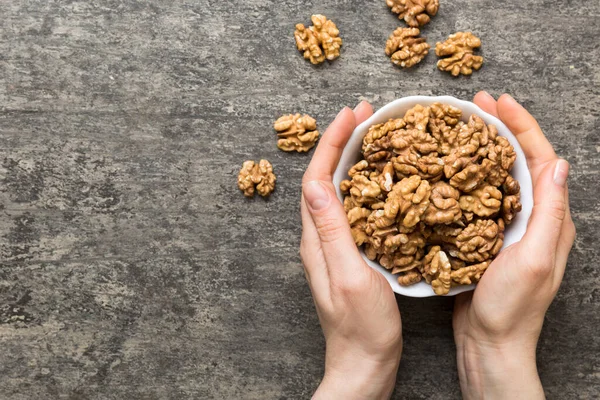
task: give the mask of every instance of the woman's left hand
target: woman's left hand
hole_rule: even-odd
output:
[[[364,262],[353,240],[345,211],[336,196],[332,178],[343,149],[356,126],[372,115],[372,107],[363,101],[353,111],[346,107],[341,111],[322,137],[303,179],[303,192],[301,204],[303,230],[301,248],[301,255],[326,342],[325,375],[313,398],[373,399],[389,398],[393,390],[402,349],[401,319],[393,291],[384,277]]]

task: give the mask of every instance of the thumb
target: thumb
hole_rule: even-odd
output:
[[[334,275],[343,274],[349,274],[363,268],[363,263],[358,262],[360,255],[353,239],[347,217],[342,205],[335,196],[332,184],[314,180],[303,184],[303,193],[306,204],[315,226],[321,243],[322,251],[330,273]]]
[[[566,193],[566,185],[569,169],[569,165],[567,161],[560,159],[548,164],[541,172],[534,189],[534,207],[527,231],[524,238],[527,248],[536,264],[545,269],[552,269],[554,264],[554,255],[556,251],[567,212]]]

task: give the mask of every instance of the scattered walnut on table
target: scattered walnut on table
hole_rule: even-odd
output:
[[[439,8],[439,0],[386,0],[386,3],[393,13],[398,14],[398,18],[404,20],[409,26],[414,27],[422,26],[428,23],[432,17],[436,15]]]
[[[483,63],[483,57],[474,55],[473,51],[481,46],[481,40],[470,32],[459,32],[449,36],[447,40],[436,44],[435,52],[438,57],[445,57],[438,61],[437,65],[440,70],[450,72],[454,77],[460,74],[467,75],[471,75],[474,70],[479,70]]]
[[[279,138],[277,144],[278,148],[284,151],[291,152],[289,151],[306,152],[314,147],[319,136],[315,119],[307,115],[293,114],[280,117],[274,124],[274,128],[277,132]]]
[[[257,164],[253,161],[249,160],[244,162],[238,176],[238,187],[243,192],[246,197],[253,197],[255,190],[263,197],[269,196],[273,191],[275,186],[276,176],[274,175],[272,165],[266,160],[262,160]]]
[[[519,185],[510,174],[516,154],[506,139],[498,136],[496,128],[476,116],[469,116],[467,123],[459,109],[439,103],[428,106],[418,105],[408,110],[403,117],[372,126],[363,139],[362,159],[349,169],[349,179],[341,182],[340,187],[345,196],[344,205],[355,242],[363,247],[366,256],[398,275],[398,283],[408,285],[424,279],[431,284],[435,294],[447,294],[452,285],[477,282],[502,246],[505,225],[511,222],[521,207]]]
[[[339,31],[333,21],[327,19],[325,16],[317,14],[310,17],[314,26],[306,27],[302,24],[297,24],[295,33],[294,34],[298,50],[302,52],[305,59],[307,59],[313,64],[318,64],[323,63],[326,59],[331,61],[339,57],[342,40],[339,36]]]
[[[419,37],[421,31],[417,28],[397,28],[390,36],[387,41],[385,52],[391,59],[392,63],[403,68],[409,68],[421,62],[428,53],[431,46],[427,43],[425,38]]]

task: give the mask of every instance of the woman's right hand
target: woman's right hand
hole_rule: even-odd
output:
[[[538,375],[535,356],[537,343],[547,309],[555,296],[563,277],[569,253],[575,238],[575,228],[569,212],[567,182],[569,166],[565,160],[559,159],[534,118],[509,95],[502,95],[497,102],[489,93],[481,92],[475,96],[474,102],[485,111],[500,118],[516,136],[526,156],[534,187],[534,207],[525,236],[518,242],[503,250],[486,271],[474,292],[460,294],[456,297],[453,322],[460,382],[464,398],[472,399],[490,398],[531,399],[545,398]]]

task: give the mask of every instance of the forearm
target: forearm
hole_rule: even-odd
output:
[[[474,343],[468,340],[457,341],[457,361],[461,390],[465,399],[522,399],[533,400],[545,398],[537,369],[535,355],[535,346],[499,346],[491,344]]]

